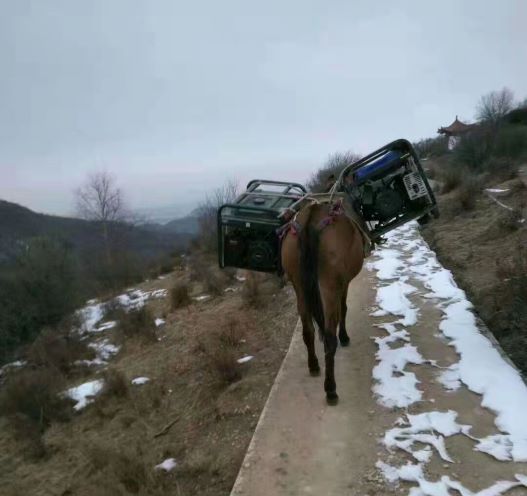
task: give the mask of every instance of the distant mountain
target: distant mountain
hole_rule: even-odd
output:
[[[175,219],[178,219],[190,215],[192,210],[195,206],[195,204],[185,203],[175,204],[158,207],[152,207],[137,209],[136,212],[140,218],[144,218],[147,223],[155,223],[163,225]]]
[[[45,236],[62,239],[78,251],[87,254],[100,247],[101,233],[100,225],[96,222],[37,213],[27,208],[17,204],[0,200],[0,261],[5,260],[15,252],[20,243],[32,237]],[[117,243],[126,243],[126,248],[132,252],[145,258],[154,258],[174,250],[186,248],[192,236],[189,232],[166,229],[160,229],[148,226],[133,226],[122,224],[115,224],[112,229],[113,237]]]
[[[162,226],[163,231],[174,233],[186,234],[193,235],[197,235],[199,228],[199,223],[197,214],[194,212],[187,216],[180,218],[175,219],[168,222]]]

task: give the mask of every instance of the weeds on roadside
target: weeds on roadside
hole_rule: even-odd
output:
[[[156,330],[154,317],[150,309],[145,304],[143,306],[137,309],[132,309],[127,312],[123,310],[118,318],[119,322],[119,328],[125,337],[130,338],[140,338],[148,342],[157,342]]]
[[[27,354],[28,361],[33,365],[54,369],[65,375],[69,375],[76,367],[75,362],[82,359],[91,359],[95,357],[95,353],[93,349],[89,348],[85,342],[81,340],[78,334],[58,329],[47,328],[43,330],[30,347]]]
[[[178,282],[171,289],[169,294],[171,306],[172,310],[188,306],[192,301],[189,292],[189,285],[183,282]]]
[[[262,281],[260,274],[249,272],[247,276],[246,280],[243,285],[242,292],[242,299],[245,306],[253,308],[258,308],[262,307],[264,303],[264,299],[261,285]]]

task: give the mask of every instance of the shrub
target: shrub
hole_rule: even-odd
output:
[[[148,341],[157,341],[157,338],[155,330],[155,321],[152,313],[146,305],[144,305],[138,309],[134,309],[127,311],[129,312],[123,311],[119,320],[119,327],[124,336],[128,338],[138,337]]]
[[[263,296],[261,286],[261,279],[260,274],[257,274],[249,272],[243,286],[242,291],[242,299],[245,305],[249,307],[256,308],[260,308],[263,304]]]
[[[220,322],[217,333],[218,339],[221,345],[234,348],[240,345],[245,335],[247,327],[247,323],[243,321],[236,315],[230,315]]]
[[[503,209],[498,218],[498,225],[507,231],[515,231],[519,229],[522,225],[522,214],[520,210],[516,209],[511,210],[507,210]]]
[[[493,154],[499,157],[505,157],[511,159],[517,159],[527,156],[527,126],[509,125],[500,128],[497,134],[494,147]]]
[[[475,207],[477,199],[481,192],[481,181],[476,177],[472,175],[469,175],[464,177],[460,186],[457,193],[456,197],[462,209],[467,210],[471,210]]]
[[[455,189],[460,185],[464,175],[466,174],[466,170],[461,167],[449,164],[439,171],[439,175],[442,182],[442,193],[447,193]]]
[[[481,170],[486,162],[491,156],[494,138],[494,132],[490,127],[481,125],[477,128],[462,136],[453,151],[453,156],[456,163],[465,165],[474,170]]]
[[[199,258],[193,257],[190,262],[190,274],[191,280],[199,282],[203,285],[203,289],[206,293],[217,296],[222,294],[226,284],[225,276],[222,273],[215,270],[211,267],[210,263],[203,258]]]
[[[332,155],[326,160],[325,164],[321,167],[311,176],[306,185],[308,190],[317,193],[322,192],[328,189],[329,182],[328,179],[332,176],[336,180],[344,168],[360,159],[360,155],[354,153],[350,151],[342,153],[336,153]]]
[[[0,414],[9,417],[21,417],[31,424],[36,425],[42,430],[53,421],[64,421],[69,419],[72,411],[71,406],[73,401],[59,394],[65,389],[64,379],[56,372],[49,369],[40,368],[32,370],[24,370],[11,377],[3,388],[0,397]]]
[[[187,306],[191,303],[188,284],[182,282],[178,282],[175,286],[171,288],[170,293],[170,303],[173,310]]]
[[[104,385],[100,395],[103,397],[114,397],[123,398],[129,396],[129,386],[128,381],[125,375],[120,371],[114,368],[109,368],[104,371],[103,375],[104,381]]]
[[[234,351],[229,347],[220,345],[217,349],[213,350],[208,355],[212,368],[218,375],[221,380],[229,384],[237,381],[241,379],[241,368],[237,361]]]
[[[37,366],[51,368],[67,375],[75,368],[75,363],[77,360],[94,358],[95,354],[93,349],[89,348],[84,341],[81,340],[79,335],[67,331],[47,328],[43,330],[28,350],[27,357],[29,362]]]
[[[36,238],[28,242],[16,259],[10,271],[0,276],[0,330],[0,348],[6,354],[17,347],[32,341],[44,326],[55,326],[66,316],[74,311],[81,302],[80,280],[76,262],[69,247],[64,243],[48,238]]]

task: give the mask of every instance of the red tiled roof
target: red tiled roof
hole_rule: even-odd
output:
[[[438,129],[438,133],[441,134],[453,135],[462,134],[470,130],[474,126],[471,124],[466,124],[458,120],[457,115],[452,124],[446,127],[442,127]]]

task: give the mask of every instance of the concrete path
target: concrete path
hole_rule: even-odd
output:
[[[410,481],[398,480],[387,481],[384,473],[377,467],[379,460],[398,466],[415,461],[407,452],[396,448],[389,450],[380,442],[405,413],[418,414],[432,410],[443,412],[454,409],[459,415],[458,422],[472,426],[471,435],[482,437],[499,433],[494,423],[495,415],[481,405],[481,398],[463,386],[454,391],[447,390],[437,379],[439,368],[454,364],[459,357],[451,345],[437,334],[441,313],[433,302],[422,297],[425,291],[421,283],[408,275],[408,281],[420,290],[407,297],[420,313],[417,323],[409,328],[410,342],[428,362],[405,366],[405,370],[415,373],[422,398],[405,408],[389,408],[382,406],[372,391],[372,371],[376,364],[377,343],[371,338],[387,336],[385,332],[375,325],[393,321],[393,316],[371,317],[379,282],[373,271],[364,270],[351,285],[349,293],[348,329],[351,339],[350,347],[338,349],[336,359],[336,380],[340,401],[337,406],[326,406],[322,377],[309,377],[300,326],[296,330],[289,350],[277,377],[232,491],[232,496],[317,495],[325,496],[407,494],[414,496],[460,494],[453,489],[442,493],[443,487],[432,488],[429,492],[409,477]],[[499,461],[485,453],[474,451],[475,441],[463,434],[441,436],[452,462],[445,462],[433,448],[423,476],[429,481],[437,481],[446,476],[474,492],[484,490],[502,479],[518,483],[515,474],[527,474],[527,464]],[[527,494],[527,487],[508,488],[506,495]],[[318,355],[323,365],[323,349],[318,341]],[[484,494],[497,495],[502,492],[490,492]]]

